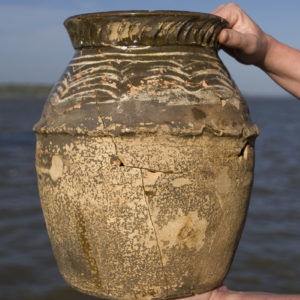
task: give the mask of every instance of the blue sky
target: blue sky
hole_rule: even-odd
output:
[[[67,17],[76,14],[101,11],[146,9],[153,10],[181,10],[205,12],[209,12],[224,2],[219,0],[152,0],[148,1],[136,0],[40,0],[0,0],[0,83],[14,82],[19,83],[53,83],[58,80],[73,54],[73,50],[67,34],[62,23]],[[300,23],[299,13],[300,9],[300,1],[292,0],[276,1],[252,0],[236,1],[262,28],[266,32],[272,35],[279,40],[296,48],[300,49],[300,37],[299,33]],[[288,94],[277,86],[261,71],[254,67],[241,65],[225,54],[221,52],[221,57],[242,92],[246,94],[284,96]]]

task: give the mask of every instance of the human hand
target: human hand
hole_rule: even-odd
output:
[[[239,6],[234,3],[228,3],[220,6],[211,13],[215,14],[225,19],[229,22],[230,29],[223,29],[219,36],[219,42],[224,50],[240,62],[246,64],[252,64],[261,67],[263,66],[268,47],[269,40],[268,35],[263,32],[260,28]]]
[[[226,286],[221,286],[211,291],[201,294],[196,295],[189,297],[178,299],[175,300],[300,300],[300,295],[292,295],[274,294],[259,292],[242,292],[229,290]]]
[[[231,291],[227,289],[227,287],[223,285],[211,291],[205,292],[207,293],[197,294],[193,296],[177,299],[175,300],[227,300],[227,296],[228,298],[231,294]],[[231,300],[229,297],[228,300]]]
[[[221,30],[219,37],[219,42],[224,50],[240,62],[246,64],[252,64],[258,66],[265,72],[278,84],[300,100],[300,51],[289,46],[279,42],[271,36],[263,32],[260,28],[239,6],[234,3],[229,3],[218,7],[212,13],[226,19],[229,23],[230,28]]]

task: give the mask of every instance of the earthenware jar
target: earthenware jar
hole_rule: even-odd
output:
[[[51,243],[60,271],[67,282],[80,291],[103,298],[122,299],[163,299],[188,296],[210,290],[220,285],[226,276],[239,240],[245,219],[253,176],[254,154],[254,141],[258,130],[251,121],[246,104],[217,54],[217,36],[227,21],[212,15],[199,13],[158,11],[136,11],[87,14],[68,18],[65,23],[76,52],[61,79],[54,87],[47,101],[41,119],[34,128],[37,136],[36,165],[41,202]]]

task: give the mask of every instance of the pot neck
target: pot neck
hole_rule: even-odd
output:
[[[98,13],[78,15],[67,19],[64,23],[72,42],[74,48],[79,50],[84,49],[98,48],[103,46],[118,47],[169,46],[173,45],[210,47],[211,48],[218,49],[218,36],[220,31],[229,25],[226,20],[210,14],[174,11],[125,11],[123,12],[112,12]]]

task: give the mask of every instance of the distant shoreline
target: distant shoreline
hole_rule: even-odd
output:
[[[0,100],[26,99],[45,99],[49,94],[51,90],[52,86],[53,85],[39,84],[16,84],[10,83],[8,84],[0,84]]]

